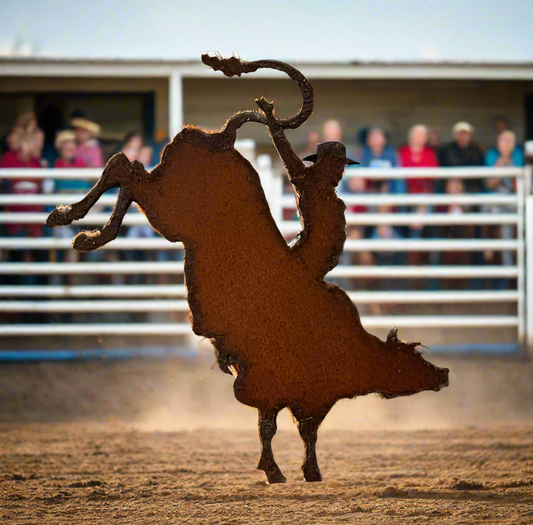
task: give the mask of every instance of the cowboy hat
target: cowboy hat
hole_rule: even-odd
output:
[[[100,126],[93,122],[84,118],[79,117],[71,119],[70,124],[73,128],[77,128],[84,129],[90,132],[93,137],[99,136],[100,130]]]
[[[333,156],[342,158],[345,162],[346,165],[356,165],[360,163],[346,157],[346,149],[343,143],[337,142],[325,142],[317,145],[317,153],[306,156],[301,160],[316,163],[319,157],[326,153],[332,154]]]
[[[75,141],[75,133],[71,130],[63,130],[58,133],[55,139],[54,144],[56,149],[60,149],[59,148],[63,142],[68,140]]]

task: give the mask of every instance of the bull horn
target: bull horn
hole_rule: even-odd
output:
[[[397,333],[398,329],[399,328],[395,327],[391,329],[387,337],[386,343],[391,344],[396,343],[398,342]]]

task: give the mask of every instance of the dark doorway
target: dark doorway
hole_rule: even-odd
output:
[[[128,93],[106,92],[101,93],[87,92],[49,92],[34,94],[34,109],[38,119],[39,125],[44,131],[46,145],[53,150],[54,139],[58,131],[67,127],[72,116],[82,116],[99,124],[103,131],[100,140],[105,160],[117,151],[125,134],[131,131],[140,133],[150,142],[154,140],[155,117],[155,99],[154,92]]]

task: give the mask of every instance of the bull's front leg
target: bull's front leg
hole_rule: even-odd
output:
[[[101,230],[83,231],[77,234],[73,242],[74,249],[79,252],[87,252],[95,250],[103,246],[117,237],[123,219],[128,209],[132,202],[131,193],[128,189],[121,187],[119,191],[119,195],[116,204],[109,221]]]
[[[60,205],[50,213],[45,224],[50,228],[67,225],[86,216],[87,213],[103,194],[110,189],[126,184],[130,176],[132,169],[132,164],[127,158],[124,153],[118,153],[109,160],[105,167],[101,177],[95,185],[82,200],[76,203],[68,205]]]

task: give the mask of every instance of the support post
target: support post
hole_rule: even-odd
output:
[[[533,357],[533,195],[526,195],[526,208],[525,212],[526,224],[526,252],[527,256],[526,263],[526,304],[527,326],[527,348],[529,355]]]
[[[526,313],[526,264],[525,241],[525,226],[526,204],[526,171],[524,168],[517,177],[517,240],[518,244],[517,253],[517,285],[518,301],[517,305],[518,321],[518,342],[520,351],[524,356],[527,352],[527,343],[526,324],[527,320]]]
[[[170,73],[169,82],[169,135],[170,141],[178,133],[180,132],[183,126],[183,85],[181,72],[174,70]]]

